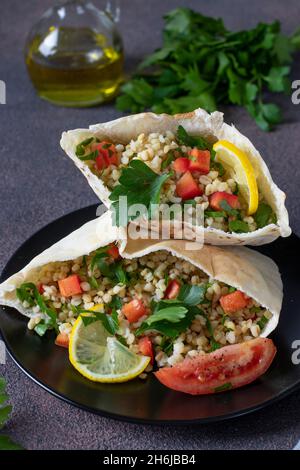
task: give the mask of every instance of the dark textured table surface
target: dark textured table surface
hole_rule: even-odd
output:
[[[40,100],[36,95],[27,77],[23,59],[23,47],[27,31],[45,10],[55,2],[51,0],[1,0],[0,15],[0,80],[5,80],[7,87],[7,105],[0,105],[0,144],[1,166],[0,205],[0,269],[23,241],[47,223],[73,210],[98,202],[84,179],[60,150],[59,141],[61,131],[112,119],[119,115],[112,105],[83,110],[59,108]],[[6,365],[0,365],[0,374],[6,376],[14,411],[7,431],[27,449],[284,449],[292,449],[300,437],[300,393],[296,393],[280,402],[254,414],[223,423],[190,427],[151,427],[118,422],[79,410],[53,397],[25,376],[8,356]],[[254,0],[250,2],[239,0],[192,1],[166,0],[121,0],[122,13],[121,24],[126,50],[127,66],[131,66],[145,54],[160,46],[162,15],[170,9],[183,4],[193,7],[206,14],[223,17],[226,25],[234,30],[252,27],[259,21],[281,20],[284,33],[292,33],[300,25],[299,0]],[[261,132],[243,110],[234,108],[225,109],[225,120],[236,124],[239,129],[252,139],[263,155],[275,180],[288,196],[287,202],[293,230],[300,235],[299,175],[299,141],[299,106],[292,105],[289,97],[277,98],[284,110],[284,123],[274,132],[268,134]],[[300,80],[300,66],[296,66],[292,76]]]

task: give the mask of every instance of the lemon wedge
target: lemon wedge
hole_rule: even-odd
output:
[[[88,379],[93,381],[111,383],[129,381],[142,373],[149,363],[150,359],[149,357],[138,355],[129,350],[126,346],[122,345],[117,339],[109,334],[100,320],[93,322],[85,326],[80,315],[74,325],[71,333],[69,345],[69,359],[75,369]]]
[[[248,207],[248,215],[252,215],[257,211],[259,199],[257,183],[255,173],[252,165],[249,159],[245,153],[230,142],[226,140],[219,140],[212,146],[216,153],[215,161],[222,163],[226,171],[238,184],[239,190]]]

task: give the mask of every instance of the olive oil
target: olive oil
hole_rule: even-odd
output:
[[[104,35],[87,28],[56,27],[52,26],[42,36],[38,34],[33,37],[27,48],[26,63],[31,80],[41,97],[55,104],[66,106],[92,106],[109,100],[115,95],[122,80],[123,74],[123,57],[122,44],[116,39],[113,47]]]

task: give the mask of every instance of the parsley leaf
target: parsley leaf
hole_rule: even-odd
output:
[[[236,291],[237,289],[234,287],[230,286],[228,289],[228,293],[232,293]]]
[[[122,94],[117,99],[117,108],[123,111],[139,112],[149,108],[158,113],[166,112],[171,114],[191,111],[199,106],[210,112],[225,104],[234,104],[245,107],[261,129],[267,131],[272,129],[281,119],[280,109],[273,103],[263,103],[264,91],[285,92],[290,89],[289,78],[293,54],[300,46],[300,34],[298,29],[291,37],[283,35],[280,30],[280,24],[277,20],[270,24],[260,23],[252,29],[233,32],[225,27],[222,20],[205,16],[198,12],[182,7],[171,11],[164,16],[163,41],[162,46],[142,61],[135,76],[121,87]]]
[[[92,143],[94,139],[94,137],[91,137],[84,140],[77,145],[76,148],[75,152],[76,156],[81,157],[84,155],[85,151],[85,147],[86,147]]]
[[[221,177],[225,174],[225,170],[223,165],[220,162],[212,161],[211,168],[214,170],[218,171],[220,177]]]
[[[221,392],[229,390],[232,388],[232,383],[228,382],[220,386],[214,388],[214,392]]]
[[[163,352],[164,351],[167,355],[171,355],[171,354],[173,350],[173,343],[171,339],[165,336],[162,339],[160,346]]]
[[[58,331],[57,318],[57,314],[55,310],[48,307],[44,299],[40,293],[39,293],[37,288],[34,283],[26,282],[28,283],[22,283],[20,287],[16,289],[16,294],[18,298],[21,302],[26,301],[28,302],[30,307],[37,305],[40,307],[40,311],[50,317],[43,322],[47,325],[47,328],[44,327],[44,330],[54,328],[57,333]],[[40,335],[42,331],[42,326],[38,330]]]
[[[232,220],[234,221],[229,221],[228,226],[230,232],[241,233],[245,233],[249,232],[249,225],[245,222],[241,220]]]
[[[109,256],[107,252],[108,247],[106,246],[97,250],[91,261],[90,268],[93,272],[96,266],[102,275],[106,277],[112,281],[116,283],[125,284],[129,284],[129,278],[127,272],[123,268],[123,261],[108,263],[107,259]],[[97,280],[92,276],[90,280],[92,287],[97,288],[98,284]]]
[[[224,199],[222,199],[219,204],[219,205],[224,211],[230,215],[235,217],[239,217],[240,215],[240,211],[231,207],[228,202]]]
[[[110,303],[107,304],[108,307],[115,310],[118,310],[122,308],[122,300],[120,296],[116,295],[114,295]]]
[[[94,151],[86,155],[80,156],[79,157],[80,160],[83,161],[95,160],[98,155],[99,154],[97,150]]]
[[[268,204],[264,203],[260,203],[256,212],[254,215],[254,219],[258,228],[262,228],[270,223],[276,223],[276,216],[272,209]]]
[[[262,331],[268,322],[270,320],[265,316],[263,315],[257,323],[259,326],[261,330]]]
[[[113,310],[112,314],[106,314],[106,313],[89,310],[81,309],[83,308],[76,307],[76,313],[81,316],[82,321],[85,327],[97,321],[101,321],[104,327],[111,335],[115,335],[118,331],[119,325],[117,313]],[[88,314],[90,315],[83,315]]]
[[[183,285],[180,290],[178,297],[175,299],[168,300],[164,299],[159,302],[152,302],[151,305],[152,313],[134,333],[138,336],[149,330],[154,330],[159,332],[170,338],[174,339],[179,336],[180,333],[184,331],[189,327],[196,315],[200,314],[204,315],[201,309],[195,306],[204,301],[206,290],[206,286],[197,286]]]
[[[166,169],[175,159],[175,156],[173,152],[169,152],[165,160],[162,162],[161,167],[162,170]]]
[[[170,177],[169,173],[161,175],[158,175],[154,172],[142,161],[135,159],[130,162],[128,167],[123,168],[119,179],[119,183],[113,190],[109,198],[112,202],[112,207],[115,213],[114,221],[117,226],[123,225],[126,226],[129,220],[133,220],[141,214],[129,215],[128,213],[120,215],[120,197],[123,196],[127,197],[127,206],[128,211],[133,204],[143,204],[150,213],[152,204],[159,204],[161,189],[166,180]]]
[[[204,215],[206,217],[219,218],[223,217],[227,217],[227,215],[225,211],[215,211],[205,210]]]
[[[7,404],[9,398],[6,392],[6,382],[4,378],[0,376],[0,429],[2,429],[8,420],[12,410],[12,406]],[[12,441],[9,436],[1,434],[0,437],[0,450],[20,450],[21,448],[20,446]]]
[[[183,302],[184,305],[189,306],[195,306],[201,303],[204,299],[206,291],[206,287],[204,286],[200,286],[184,284],[181,288],[179,294],[177,298],[177,300]]]
[[[157,311],[148,317],[145,321],[145,323],[149,326],[150,326],[154,323],[160,321],[167,321],[172,323],[176,323],[185,317],[185,313],[186,314],[188,310],[183,306],[177,305],[173,305],[175,306],[168,307]]]
[[[93,289],[98,289],[98,284],[97,279],[93,276],[91,276],[88,280],[88,281],[90,285]]]
[[[180,125],[177,130],[177,132],[176,136],[177,140],[180,144],[192,147],[196,147],[203,150],[210,149],[212,148],[212,146],[207,140],[200,136],[192,136],[188,134],[184,128]]]

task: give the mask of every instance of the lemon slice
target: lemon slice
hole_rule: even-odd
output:
[[[215,160],[223,165],[226,171],[238,184],[239,190],[248,207],[248,215],[255,213],[257,211],[259,200],[258,190],[255,173],[252,165],[249,159],[245,153],[230,142],[226,140],[220,140],[215,143],[213,147],[216,153]]]
[[[104,327],[101,321],[96,321],[86,326],[84,325],[81,317],[78,317],[73,327],[70,338],[69,347],[69,357],[70,361],[77,371],[90,380],[100,382],[104,382],[108,383],[129,381],[142,373],[149,363],[150,359],[149,357],[138,355],[129,350],[126,346],[122,345],[116,338],[110,335]]]

